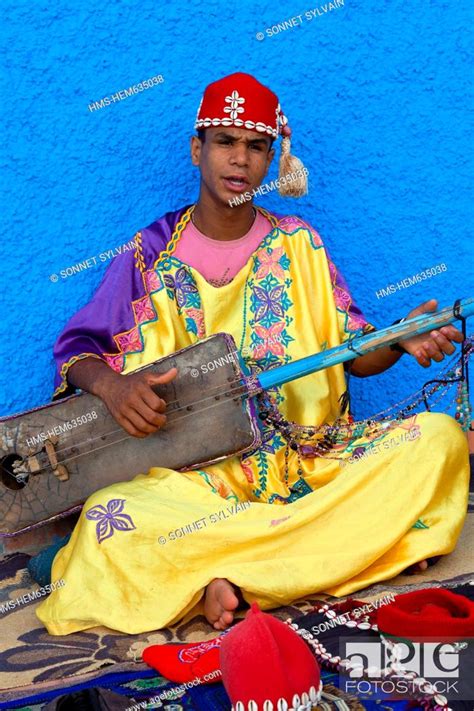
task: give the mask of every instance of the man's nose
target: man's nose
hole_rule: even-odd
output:
[[[231,157],[231,162],[240,165],[246,165],[248,161],[248,152],[246,144],[240,144],[236,143],[232,148]]]

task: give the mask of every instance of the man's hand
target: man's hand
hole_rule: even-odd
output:
[[[464,334],[452,325],[448,325],[435,330],[401,340],[400,343],[407,352],[414,356],[419,364],[427,369],[431,364],[431,360],[441,362],[444,358],[445,354],[450,355],[455,352],[455,347],[452,342],[462,343]],[[438,304],[437,299],[431,299],[411,311],[406,318],[410,319],[425,313],[436,312]]]
[[[143,372],[134,373],[126,376],[117,373],[106,363],[100,359],[89,356],[74,363],[69,369],[67,376],[69,383],[76,387],[96,395],[102,399],[117,422],[131,435],[142,438],[164,426],[166,419],[164,414],[166,403],[152,390],[152,385],[170,382],[177,374],[177,368],[172,368],[162,375]]]
[[[152,386],[162,383],[168,383],[176,377],[178,370],[174,367],[162,375],[141,372],[124,376],[115,373],[113,379],[108,375],[101,386],[97,389],[97,393],[101,398],[114,418],[124,429],[129,434],[139,438],[143,438],[163,427],[166,423],[167,419],[165,414],[166,402],[153,391]]]

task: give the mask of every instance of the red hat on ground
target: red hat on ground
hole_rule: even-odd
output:
[[[289,626],[268,614],[262,612],[257,603],[253,603],[244,620],[231,629],[229,633],[223,638],[220,649],[220,664],[222,675],[222,681],[232,703],[232,711],[309,711],[320,701],[322,685],[319,666],[308,646]]]
[[[237,72],[213,82],[206,87],[198,109],[195,124],[195,130],[219,126],[228,127],[232,126],[262,132],[276,139],[280,133],[283,137],[279,169],[279,179],[299,170],[298,177],[282,185],[278,190],[281,195],[298,197],[307,193],[307,171],[299,159],[290,154],[291,146],[290,140],[291,132],[287,118],[282,111],[277,95],[250,74]]]
[[[464,596],[443,589],[431,588],[398,595],[395,600],[388,605],[377,609],[377,624],[380,632],[415,641],[422,641],[430,638],[440,642],[445,641],[454,641],[474,636],[474,603]]]
[[[209,641],[179,644],[167,644],[151,645],[142,651],[142,660],[169,680],[179,682],[191,682],[198,678],[210,676],[209,680],[200,683],[216,683],[220,674],[219,669],[219,648],[227,630],[218,637]],[[216,670],[219,674],[212,675]]]

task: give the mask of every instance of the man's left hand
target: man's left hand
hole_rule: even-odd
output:
[[[452,325],[448,325],[440,328],[401,340],[400,342],[404,349],[410,354],[414,356],[419,364],[427,369],[431,364],[431,359],[439,363],[443,360],[445,355],[452,355],[455,351],[455,347],[452,343],[462,343],[464,334]],[[425,313],[434,312],[437,310],[438,303],[435,298],[425,302],[410,312],[406,318],[410,319]]]

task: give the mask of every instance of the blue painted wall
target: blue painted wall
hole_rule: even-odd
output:
[[[92,295],[108,263],[98,256],[128,241],[139,227],[197,197],[199,175],[189,160],[189,139],[202,92],[208,82],[234,71],[251,72],[276,92],[294,130],[293,150],[310,170],[310,194],[301,200],[280,198],[276,192],[259,199],[270,210],[293,212],[310,221],[321,234],[365,314],[379,326],[387,325],[429,297],[437,297],[442,305],[473,294],[470,179],[473,171],[469,157],[467,105],[470,99],[468,43],[473,16],[471,0],[402,0],[348,0],[324,14],[322,3],[223,1],[164,3],[148,0],[101,3],[4,0],[3,41],[7,82],[4,100],[7,139],[0,165],[7,177],[2,246],[3,281],[6,286],[1,347],[0,413],[4,415],[47,402],[52,394],[52,347],[65,321]],[[395,402],[433,375],[435,367],[426,372],[406,357],[385,375],[354,383],[358,416],[380,409],[385,401]],[[87,105],[159,74],[165,82],[91,113]],[[422,270],[445,262],[447,272],[379,299],[375,292]],[[94,256],[97,264],[74,276],[61,278],[60,271]],[[276,163],[268,179],[276,177]]]

